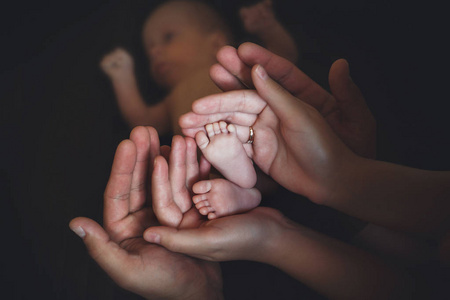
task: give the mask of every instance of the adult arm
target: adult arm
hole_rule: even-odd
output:
[[[193,106],[194,112],[184,116],[182,121],[195,127],[206,121],[210,122],[217,118],[241,125],[241,139],[244,143],[248,136],[248,126],[253,126],[255,133],[255,140],[253,146],[253,159],[258,166],[280,184],[292,191],[304,195],[316,203],[323,204],[362,219],[379,225],[411,232],[424,234],[430,238],[448,231],[449,191],[449,173],[420,170],[367,159],[356,155],[345,145],[315,107],[298,98],[269,77],[262,66],[253,67],[252,80],[257,92],[247,90],[233,91],[222,94],[209,96],[199,100]],[[284,78],[284,82],[289,86],[289,76]],[[312,86],[309,91],[322,92]]]
[[[151,227],[143,234],[146,240],[162,245],[172,251],[183,253],[209,261],[250,260],[269,264],[276,267],[330,299],[410,299],[414,285],[410,276],[406,272],[386,264],[381,260],[359,249],[332,238],[326,236],[294,223],[275,210],[270,208],[259,207],[245,214],[229,216],[206,222],[197,228],[185,229],[178,229],[167,227]]]

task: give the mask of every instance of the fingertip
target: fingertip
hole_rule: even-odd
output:
[[[86,235],[86,233],[81,224],[82,224],[82,219],[84,218],[79,217],[70,221],[69,226],[70,229],[78,236],[83,239]]]
[[[254,66],[252,71],[258,75],[258,76],[261,80],[266,81],[268,79],[268,75],[266,71],[262,65],[258,64]]]
[[[346,78],[350,78],[349,67],[348,61],[342,58],[337,60],[331,65],[329,73],[329,81],[332,81]]]
[[[154,232],[150,231],[146,231],[144,234],[144,238],[147,242],[156,244],[160,244],[161,242],[161,236],[158,234]]]
[[[70,221],[69,227],[78,237],[82,238],[88,248],[92,248],[94,244],[104,241],[109,239],[107,234],[104,230],[98,223],[91,219],[83,217],[77,217]]]

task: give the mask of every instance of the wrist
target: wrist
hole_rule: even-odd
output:
[[[298,224],[297,224],[283,215],[280,211],[273,210],[269,213],[271,213],[271,222],[270,227],[266,228],[264,238],[258,247],[260,249],[257,253],[260,255],[256,255],[253,260],[274,266],[276,266],[280,259],[284,254],[286,243],[290,238],[294,232],[298,231]]]
[[[369,165],[371,160],[356,155],[352,153],[348,155],[340,155],[340,159],[336,161],[338,163],[332,168],[329,169],[333,170],[323,178],[323,183],[319,183],[316,189],[317,193],[310,199],[317,204],[323,205],[331,207],[336,207],[338,204],[356,197],[357,199],[359,196],[359,192],[361,184],[361,180],[364,182],[367,176],[366,172],[370,169]]]
[[[127,73],[115,74],[110,75],[110,79],[115,86],[126,86],[135,85],[136,83],[136,79],[133,72],[125,72]]]

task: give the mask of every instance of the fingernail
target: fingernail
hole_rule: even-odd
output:
[[[87,235],[86,234],[82,227],[78,226],[77,227],[73,227],[73,229],[71,226],[71,230],[81,238],[83,238]]]
[[[157,233],[150,232],[145,235],[145,239],[149,242],[151,243],[160,244],[161,240],[161,239],[160,235],[156,234]]]
[[[268,76],[267,73],[264,68],[260,65],[258,65],[255,70],[257,74],[261,79],[265,80],[267,77]]]

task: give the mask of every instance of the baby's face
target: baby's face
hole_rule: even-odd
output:
[[[167,88],[173,87],[184,78],[200,68],[206,68],[214,63],[216,51],[209,43],[208,34],[200,30],[199,25],[192,21],[193,17],[187,13],[180,7],[170,4],[160,8],[155,12],[151,16],[144,25],[143,34],[143,43],[150,61],[150,67],[152,76],[157,83]]]

